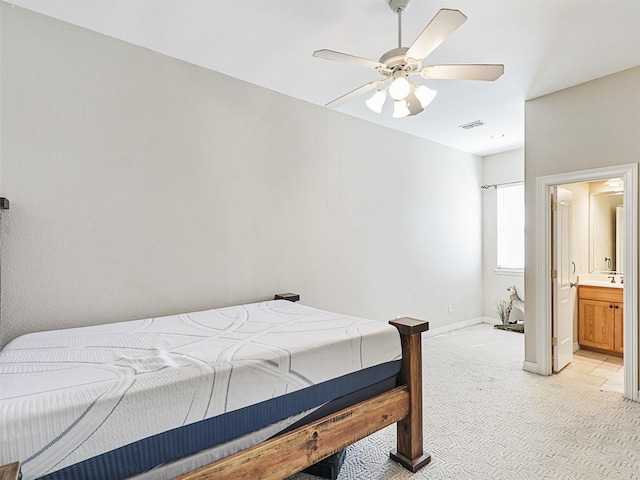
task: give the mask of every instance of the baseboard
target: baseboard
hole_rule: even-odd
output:
[[[471,319],[465,320],[442,326],[431,329],[423,333],[423,337],[430,337],[439,335],[453,331],[482,323],[486,323],[484,319],[487,317],[478,317]]]
[[[539,374],[543,374],[539,371],[539,367],[538,363],[524,360],[523,363],[523,370],[532,373]]]
[[[575,342],[573,345],[573,352],[575,352],[580,349],[580,346],[578,342]]]
[[[491,325],[498,325],[504,323],[498,319],[494,317],[481,317],[483,322]]]

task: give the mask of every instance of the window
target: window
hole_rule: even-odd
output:
[[[497,272],[510,273],[524,273],[524,184],[497,187]]]

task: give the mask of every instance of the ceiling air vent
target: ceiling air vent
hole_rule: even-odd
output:
[[[462,128],[467,130],[484,125],[486,124],[480,120],[477,120],[466,124],[460,125],[459,128]]]

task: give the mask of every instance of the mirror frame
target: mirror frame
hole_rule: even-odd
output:
[[[612,235],[610,259],[611,259],[611,267],[602,269],[596,268],[597,264],[596,259],[596,254],[603,256],[601,252],[597,252],[595,230],[603,228],[595,223],[602,222],[596,216],[596,210],[594,207],[596,200],[608,197],[619,197],[619,204],[624,206],[624,198],[623,191],[600,191],[589,193],[589,273],[592,274],[625,273],[617,266],[621,266],[618,257],[616,236],[618,233],[618,229],[616,225],[616,212],[614,208],[611,220],[614,224],[605,226],[610,230]]]

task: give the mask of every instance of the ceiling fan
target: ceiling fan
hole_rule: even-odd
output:
[[[393,117],[398,118],[419,114],[434,98],[437,92],[422,84],[417,85],[409,81],[409,77],[418,75],[424,79],[452,79],[494,81],[504,73],[504,65],[496,64],[422,65],[423,60],[441,44],[466,21],[467,17],[458,10],[441,9],[409,48],[402,47],[402,15],[409,4],[409,0],[386,0],[392,11],[398,15],[398,47],[383,54],[379,61],[372,60],[326,49],[315,51],[312,56],[369,68],[379,72],[383,78],[368,83],[326,104],[327,107],[337,107],[356,97],[375,89],[378,89],[366,103],[368,107],[377,113],[381,112],[388,93],[394,99],[394,108]]]

